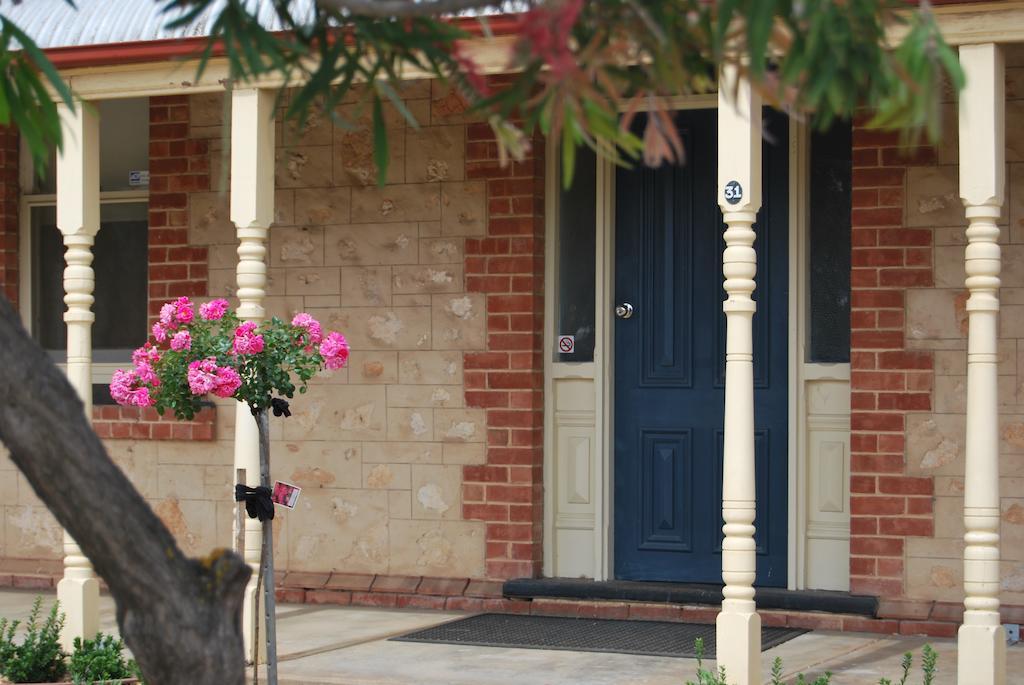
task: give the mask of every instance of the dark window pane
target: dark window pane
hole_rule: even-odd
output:
[[[596,155],[588,148],[579,148],[571,187],[567,190],[561,186],[558,204],[557,251],[558,268],[557,279],[556,336],[575,335],[575,350],[571,354],[554,350],[556,362],[593,362],[595,339],[596,180]]]
[[[851,148],[851,127],[849,122],[837,122],[828,131],[812,133],[811,140],[809,221],[810,235],[810,338],[808,348],[808,362],[837,363],[849,362],[850,354],[851,186],[852,167]]]
[[[101,209],[101,227],[95,240],[93,266],[96,276],[93,310],[96,316],[92,332],[95,361],[120,361],[125,355],[121,353],[145,343],[147,335],[147,254],[148,238],[147,204],[143,203],[104,204]],[[64,246],[61,235],[56,226],[54,207],[34,207],[32,213],[33,291],[32,295],[33,329],[36,338],[44,348],[53,351],[64,351],[66,347],[66,330],[62,315],[66,308],[63,301]]]

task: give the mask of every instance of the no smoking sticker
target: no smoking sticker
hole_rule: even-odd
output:
[[[565,354],[570,354],[574,352],[575,344],[575,339],[573,335],[561,335],[558,339],[558,348],[560,353]]]

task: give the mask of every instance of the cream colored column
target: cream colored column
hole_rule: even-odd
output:
[[[239,240],[237,274],[238,315],[244,320],[264,321],[265,317],[264,301],[267,284],[266,244],[274,210],[274,92],[263,89],[248,88],[231,91],[231,184],[230,213]],[[247,659],[252,660],[254,654],[259,654],[262,661],[263,651],[257,644],[265,635],[260,599],[256,591],[256,582],[260,559],[262,528],[259,520],[246,518],[244,558],[254,572],[247,588],[243,614],[243,632]],[[247,405],[238,402],[236,410],[234,467],[246,469],[247,485],[255,487],[260,482],[259,439],[257,425]],[[258,624],[259,640],[255,635]],[[273,579],[264,580],[273,584]]]
[[[84,404],[87,421],[92,419],[92,352],[91,329],[95,317],[91,310],[95,283],[92,248],[99,225],[99,127],[96,112],[86,103],[79,103],[74,113],[64,104],[58,105],[63,127],[64,145],[56,160],[57,194],[57,224],[66,247],[63,281],[67,308],[64,317],[67,329],[67,377]],[[92,638],[99,630],[98,615],[99,584],[89,561],[72,538],[64,532],[64,574],[57,587],[57,593],[66,621],[60,638],[63,646],[69,652],[75,637]]]
[[[999,603],[1000,572],[999,531],[1000,524],[997,353],[1000,273],[999,220],[1004,197],[1005,176],[1004,63],[1000,47],[994,44],[961,46],[960,57],[967,79],[966,89],[960,94],[959,119],[960,191],[968,219],[966,257],[969,329],[967,360],[968,387],[967,392],[964,505],[965,537],[964,566],[965,603],[964,621],[958,632],[958,685],[1003,685],[1005,681],[1005,634],[1000,624]]]
[[[755,498],[754,412],[752,319],[757,307],[751,297],[755,286],[756,263],[754,222],[761,203],[761,102],[744,79],[738,82],[735,67],[725,67],[719,85],[718,122],[718,199],[727,227],[724,236],[726,244],[723,259],[724,286],[727,296],[723,306],[727,320],[723,487],[723,526],[722,574],[725,585],[722,609],[717,618],[717,665],[725,668],[728,682],[737,685],[754,685],[760,683],[760,619],[756,611],[753,584],[756,572],[756,555],[754,538]]]

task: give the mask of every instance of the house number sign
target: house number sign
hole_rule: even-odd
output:
[[[724,196],[727,202],[731,205],[738,204],[743,198],[743,190],[741,184],[735,180],[731,180],[725,185],[724,192]]]

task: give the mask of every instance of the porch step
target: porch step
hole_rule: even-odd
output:
[[[699,605],[720,605],[722,601],[722,586],[710,584],[630,581],[595,581],[584,579],[554,578],[530,579],[524,578],[505,581],[503,588],[503,596],[514,599],[553,598],[575,600],[602,600]],[[778,588],[756,588],[756,599],[758,608],[795,611],[814,611],[876,617],[879,600],[874,596],[858,595],[842,592],[814,590],[790,590]]]

